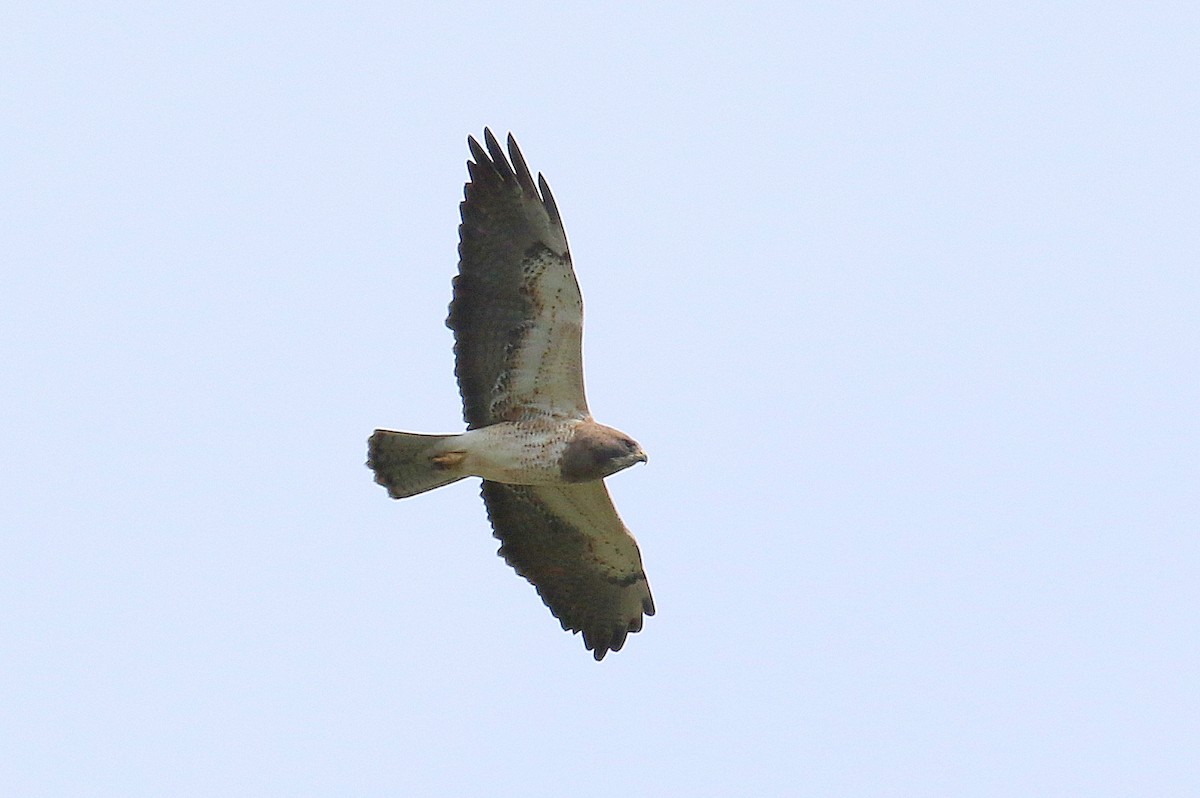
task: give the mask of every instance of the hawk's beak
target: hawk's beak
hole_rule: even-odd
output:
[[[639,451],[637,459],[639,462],[646,463],[648,462],[648,457],[644,451]]]

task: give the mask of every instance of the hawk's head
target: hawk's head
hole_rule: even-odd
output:
[[[613,428],[588,421],[578,425],[571,440],[565,449],[560,464],[560,470],[564,480],[571,483],[591,481],[601,479],[640,462],[647,463],[647,456],[638,443],[627,435]]]

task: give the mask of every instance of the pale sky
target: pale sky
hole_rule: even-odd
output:
[[[9,4],[0,24],[0,792],[6,796],[1018,796],[1200,795],[1200,7],[1193,3],[815,4],[477,4]],[[515,132],[530,166],[554,186],[585,298],[587,390],[596,417],[637,437],[651,460],[608,481],[620,511],[640,544],[659,614],[599,664],[497,555],[475,480],[392,502],[362,463],[374,427],[453,432],[463,427],[446,316],[469,134]]]

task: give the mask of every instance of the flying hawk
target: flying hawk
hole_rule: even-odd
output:
[[[628,633],[640,631],[644,616],[655,612],[637,544],[617,514],[603,479],[647,458],[640,446],[624,432],[594,422],[586,404],[582,368],[582,301],[560,215],[545,179],[539,173],[536,184],[512,134],[507,139],[509,159],[489,129],[484,130],[485,149],[472,137],[467,138],[472,157],[461,212],[459,263],[447,325],[454,331],[456,369],[468,431],[454,435],[428,435],[377,429],[369,440],[368,465],[392,498],[405,498],[471,476],[482,477],[482,496],[504,559],[533,585],[565,630],[582,633],[585,646],[599,660],[622,647]]]

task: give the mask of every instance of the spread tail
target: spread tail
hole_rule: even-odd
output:
[[[468,475],[458,468],[465,455],[448,444],[459,435],[430,435],[377,429],[369,439],[367,465],[375,471],[375,482],[385,487],[392,498],[406,498],[454,482]]]

